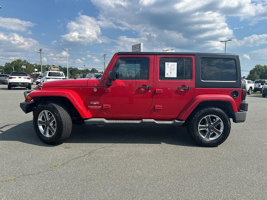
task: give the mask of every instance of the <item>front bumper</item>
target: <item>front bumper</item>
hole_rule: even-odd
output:
[[[32,101],[30,102],[24,102],[20,103],[20,107],[25,113],[29,113],[29,112],[33,111],[34,107],[34,102]]]
[[[267,96],[267,89],[263,89],[262,91],[262,95],[265,96]]]
[[[241,103],[240,107],[240,111],[234,113],[234,116],[233,121],[236,123],[245,122],[248,109],[248,104],[244,99]]]
[[[261,93],[262,89],[263,88],[254,88],[254,92],[260,91]]]

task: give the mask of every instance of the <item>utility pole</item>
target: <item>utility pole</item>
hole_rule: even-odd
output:
[[[42,58],[43,50],[40,48],[38,51],[38,52],[40,55],[40,60],[41,70],[41,74],[42,72]]]
[[[69,78],[68,65],[68,59],[69,55],[68,51],[69,53],[69,48],[65,48],[63,49],[67,51],[67,80]]]
[[[105,72],[106,64],[106,55],[108,54],[104,54],[103,56],[104,60],[104,70]]]
[[[226,55],[226,46],[227,42],[232,41],[231,39],[227,39],[225,40],[219,41],[225,43],[225,47],[224,52]]]

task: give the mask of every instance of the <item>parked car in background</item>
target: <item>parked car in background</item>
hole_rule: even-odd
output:
[[[79,74],[77,77],[77,79],[86,78],[86,74]]]
[[[0,74],[0,84],[7,84],[8,83],[8,79],[9,75],[7,74]]]
[[[264,84],[262,88],[262,97],[266,97],[267,95],[267,84]]]
[[[86,76],[86,78],[97,79],[101,79],[101,78],[103,74],[99,73],[88,73]]]
[[[31,89],[31,86],[32,82],[31,78],[27,73],[23,72],[12,72],[9,77],[8,80],[8,87],[9,91],[12,87],[27,87],[25,88]]]
[[[246,83],[246,88],[247,94],[251,94],[254,90],[254,81],[244,79],[245,85]]]
[[[267,80],[256,80],[254,84],[254,92],[260,91],[261,93],[262,91],[263,85],[266,84],[267,84]]]
[[[36,80],[35,82],[37,86],[41,81],[41,80],[43,77],[43,75],[39,75]]]
[[[40,82],[46,82],[60,80],[66,79],[64,73],[61,71],[46,71],[43,73],[43,77],[42,77]]]

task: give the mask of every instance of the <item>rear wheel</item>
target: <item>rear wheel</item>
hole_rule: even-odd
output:
[[[31,90],[31,84],[29,84],[27,88],[30,90]]]
[[[11,84],[8,84],[8,90],[12,89],[11,88]]]
[[[205,108],[196,112],[194,116],[191,119],[188,126],[188,130],[190,134],[197,144],[201,146],[212,147],[218,146],[226,140],[230,133],[231,128],[231,124],[229,119],[225,112],[218,108],[214,108],[210,107],[212,108]]]
[[[40,105],[34,110],[33,117],[34,128],[37,135],[44,143],[51,144],[59,144],[61,143],[70,136],[72,129],[72,121],[70,116],[68,112],[60,105],[52,103],[41,105]]]

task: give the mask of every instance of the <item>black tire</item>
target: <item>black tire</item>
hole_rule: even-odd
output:
[[[248,93],[248,95],[252,94],[252,89],[250,87],[247,93]]]
[[[229,118],[224,111],[218,108],[211,107],[209,108],[205,108],[196,112],[189,120],[188,125],[188,131],[189,133],[197,144],[201,146],[211,147],[215,147],[221,144],[226,140],[230,133],[231,128],[231,124]]]
[[[263,94],[262,93],[262,97],[265,97],[267,95]]]
[[[31,84],[29,84],[27,88],[27,89],[31,90]]]
[[[11,84],[8,84],[8,90],[11,90],[12,86],[11,88]]]
[[[59,144],[60,144],[70,136],[72,129],[72,121],[70,116],[66,109],[60,105],[52,103],[41,105],[40,105],[34,110],[33,115],[33,123],[35,131],[38,137],[45,143],[54,145]]]

